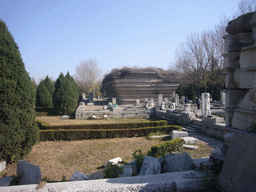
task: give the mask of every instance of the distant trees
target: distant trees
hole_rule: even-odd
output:
[[[77,93],[74,88],[74,84],[71,82],[61,73],[55,83],[55,90],[53,96],[53,104],[55,112],[58,114],[64,115],[65,114],[70,114],[74,113],[77,105]]]
[[[47,75],[44,81],[43,79],[43,83],[48,90],[51,95],[53,95],[54,91],[54,84],[53,83]]]
[[[25,69],[18,47],[4,22],[0,19],[0,91],[0,158],[5,160],[9,163],[14,162],[21,159],[31,151],[33,146],[38,139],[39,135],[39,130],[35,118],[35,108],[36,92],[34,85]]]
[[[74,76],[75,80],[81,91],[86,93],[89,94],[89,92],[93,92],[94,90],[98,89],[99,83],[98,83],[101,78],[101,71],[99,68],[98,63],[97,61],[90,58],[86,61],[81,61],[79,65],[76,68],[76,72]]]
[[[245,14],[249,12],[254,12],[256,9],[256,0],[241,0],[241,1],[238,6],[239,10],[239,13],[240,15]]]

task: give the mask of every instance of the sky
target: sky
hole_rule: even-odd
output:
[[[37,83],[48,75],[51,79],[56,80],[61,72],[65,75],[68,71],[73,76],[76,72],[76,68],[81,62],[91,58],[96,59],[103,76],[114,68],[131,67],[159,67],[166,70],[175,59],[175,51],[186,39],[191,34],[195,32],[199,33],[212,28],[220,23],[220,19],[224,16],[231,17],[238,11],[238,4],[241,0],[0,0],[0,19],[4,21],[18,46],[26,69],[30,76],[35,78]]]

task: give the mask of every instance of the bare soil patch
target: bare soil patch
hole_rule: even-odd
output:
[[[108,119],[92,120],[88,120],[70,119],[61,119],[61,116],[43,116],[39,117],[36,117],[36,120],[40,120],[45,122],[49,124],[50,125],[76,125],[93,124],[108,124],[119,123],[140,122],[151,121],[149,120],[136,118],[134,119]]]

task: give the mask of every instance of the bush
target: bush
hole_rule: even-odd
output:
[[[168,154],[175,151],[179,151],[184,143],[184,140],[179,138],[176,138],[170,141],[167,141],[163,143],[152,146],[150,151],[148,151],[147,155],[150,156],[154,156],[152,157],[158,158],[162,156],[163,157],[167,154]]]
[[[123,172],[123,168],[116,164],[108,163],[105,170],[103,171],[104,175],[104,178],[117,178],[121,176]]]
[[[134,173],[134,175],[135,175],[139,174],[143,163],[144,157],[145,156],[141,150],[135,150],[133,154],[132,154],[134,158],[136,161],[137,173]],[[138,155],[137,153],[138,151]]]
[[[36,91],[32,82],[24,66],[18,47],[4,22],[0,19],[0,91],[0,159],[5,159],[9,163],[22,159],[26,155],[31,151],[33,146],[38,140],[38,135],[39,131],[35,119],[35,109]]]
[[[71,141],[78,140],[93,139],[114,138],[128,137],[141,136],[145,136],[149,134],[151,132],[158,132],[156,131],[165,132],[169,132],[176,128],[171,125],[170,126],[150,127],[143,128],[119,129],[69,129],[71,130],[66,129],[50,130],[49,129],[45,130],[40,130],[40,140],[43,141],[66,140]]]

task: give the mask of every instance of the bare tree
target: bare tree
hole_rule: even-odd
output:
[[[239,12],[240,15],[245,14],[250,12],[254,12],[256,9],[256,0],[240,0],[242,1],[238,4]]]
[[[86,92],[87,94],[92,91],[95,90],[95,86],[99,85],[97,83],[101,77],[101,70],[99,69],[97,60],[94,60],[91,58],[86,61],[81,61],[77,67],[76,65],[76,72],[74,76],[75,80],[81,91]]]

